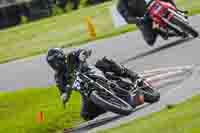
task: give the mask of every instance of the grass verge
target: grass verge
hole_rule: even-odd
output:
[[[57,91],[56,87],[50,87],[45,89],[38,89],[31,88],[23,90],[19,90],[14,92],[0,92],[0,132],[13,133],[55,133],[62,132],[64,128],[69,128],[73,127],[79,123],[84,121],[80,117],[80,96],[78,93],[74,92],[65,110],[60,102],[59,94]],[[177,105],[173,105],[168,106],[160,112],[154,113],[148,116],[129,122],[131,123],[124,124],[116,128],[103,131],[99,133],[119,133],[123,132],[128,133],[160,133],[158,132],[167,133],[199,133],[200,131],[199,122],[200,124],[200,109],[198,108],[200,105],[200,95],[193,97],[187,101]],[[43,123],[37,123],[37,113],[41,111],[44,113],[44,119]]]
[[[81,44],[90,41],[90,38],[87,32],[86,24],[84,20],[86,16],[91,16],[94,24],[95,24],[97,33],[97,39],[99,39],[116,35],[136,29],[135,26],[129,25],[121,27],[116,29],[113,25],[109,10],[109,8],[115,1],[111,1],[100,5],[86,8],[81,8],[80,10],[76,11],[66,14],[45,19],[35,22],[26,24],[5,30],[0,31],[0,63],[2,63],[21,58],[37,55],[43,53],[50,47],[61,47],[59,46],[69,47]],[[200,12],[200,0],[177,0],[178,7],[183,8],[190,11],[190,15],[196,14]]]
[[[51,87],[46,89],[30,89],[22,90],[14,92],[0,92],[0,132],[3,133],[54,133],[63,130],[63,128],[69,128],[82,121],[84,121],[80,117],[79,112],[80,114],[80,96],[78,93],[74,93],[71,98],[65,109],[63,108],[56,88],[55,87]],[[36,119],[37,114],[41,110],[44,114],[44,123],[38,124]]]
[[[146,117],[129,122],[131,123],[124,124],[116,128],[115,128],[100,132],[101,133],[123,133],[121,132],[128,133],[178,133],[199,133],[200,131],[200,125],[199,127],[200,119],[200,107],[199,109],[200,103],[200,95],[198,95],[183,103],[177,105],[171,108],[166,108],[159,112],[155,113],[152,114]]]

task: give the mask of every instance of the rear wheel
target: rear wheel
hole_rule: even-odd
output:
[[[141,87],[141,90],[144,96],[144,101],[149,103],[153,103],[159,101],[160,99],[160,94],[157,89],[151,86],[147,81],[143,81],[143,87]]]
[[[123,115],[127,115],[131,113],[133,108],[126,102],[111,92],[107,90],[99,89],[100,90],[95,90],[91,93],[90,97],[93,102],[99,106],[105,109],[106,110],[119,114]]]
[[[149,89],[146,89],[143,91],[144,99],[145,102],[152,103],[156,102],[160,100],[160,93],[155,90],[151,88],[147,88]]]
[[[174,16],[171,21],[172,23],[178,26],[185,32],[192,35],[194,37],[198,37],[199,35],[199,33],[192,27],[187,23],[184,22],[179,19],[178,17]]]

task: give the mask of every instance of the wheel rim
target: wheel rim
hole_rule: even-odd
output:
[[[115,95],[108,91],[99,91],[97,92],[99,96],[105,100],[113,105],[118,107],[121,108],[127,108],[127,106],[123,101],[118,98],[116,97],[118,96],[113,96]]]

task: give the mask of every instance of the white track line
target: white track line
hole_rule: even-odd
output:
[[[162,73],[171,71],[184,70],[190,70],[195,66],[193,65],[188,66],[190,65],[186,66],[178,67],[171,67],[161,68],[149,70],[147,70],[142,73],[141,74],[141,75],[146,77],[149,76],[154,75],[158,73]]]
[[[178,76],[184,74],[184,71],[180,70],[172,72],[170,72],[164,73],[166,74],[161,74],[154,76],[150,78],[147,78],[147,81],[150,82],[157,82],[164,79],[165,80],[171,78],[175,77],[173,76]]]
[[[192,74],[194,69],[194,65],[190,65],[192,66],[176,67],[165,68],[155,69],[148,71],[150,73],[147,73],[147,70],[146,73],[143,75],[140,76],[144,76],[151,85],[157,88],[158,88],[162,87],[164,84],[173,83],[180,80],[180,82],[183,78],[183,75],[189,72],[190,73]],[[153,73],[154,72],[156,73]],[[159,72],[161,73],[158,73]]]
[[[186,78],[184,77],[173,77],[172,79],[168,79],[159,81],[160,82],[155,82],[151,83],[152,86],[159,89],[160,88],[162,88],[166,86],[167,85],[176,83],[180,81],[182,81]]]

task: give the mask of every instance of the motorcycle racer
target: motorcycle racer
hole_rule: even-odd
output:
[[[58,48],[52,48],[48,50],[46,58],[47,62],[51,68],[55,71],[55,81],[60,93],[61,101],[62,101],[64,105],[69,99],[71,95],[72,89],[71,85],[74,79],[73,74],[75,70],[81,68],[81,72],[88,71],[87,57],[88,58],[91,54],[91,50],[81,49],[76,50],[72,51],[66,55],[62,49]],[[126,68],[121,66],[115,62],[106,58],[102,58],[104,59],[100,60],[96,63],[96,67],[103,71],[104,68],[104,70],[116,73],[116,74],[124,77],[128,77],[132,80],[136,80],[138,77],[137,73],[132,72]],[[106,111],[93,103],[89,98],[81,94],[82,98],[82,104],[81,115],[85,120],[89,120],[93,119],[101,114],[105,113]],[[133,106],[138,104],[134,101],[129,101],[131,102]],[[104,65],[105,67],[101,66]]]
[[[118,11],[129,24],[136,24],[139,28],[142,33],[144,39],[147,43],[148,45],[153,46],[156,40],[158,35],[161,35],[164,39],[168,39],[166,38],[172,36],[174,36],[176,35],[172,33],[168,33],[166,37],[166,32],[160,30],[156,28],[154,28],[152,21],[148,16],[149,15],[144,15],[146,14],[148,5],[154,0],[119,0],[117,7]],[[169,2],[173,5],[176,6],[174,0],[163,0],[161,1]]]

